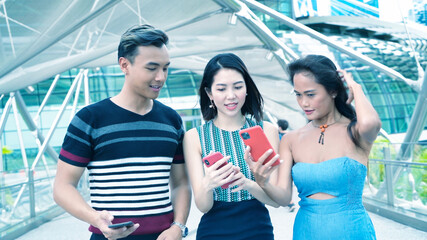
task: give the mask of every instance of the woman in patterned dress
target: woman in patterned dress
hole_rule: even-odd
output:
[[[201,126],[189,130],[184,137],[184,150],[186,163],[195,197],[195,202],[199,210],[204,213],[199,224],[197,232],[197,239],[221,239],[270,240],[274,239],[272,225],[265,203],[277,207],[277,203],[271,200],[254,180],[254,176],[245,160],[250,156],[250,149],[246,147],[239,135],[239,130],[258,125],[262,127],[275,151],[278,149],[278,138],[277,129],[273,124],[262,121],[262,106],[263,100],[245,65],[240,58],[231,53],[217,55],[209,61],[205,69],[199,92],[201,111],[206,122]],[[202,159],[212,152],[220,152],[225,157],[208,168],[203,164]],[[220,186],[232,182],[228,188],[224,189]],[[271,154],[273,149],[264,154]],[[274,161],[279,158],[276,154]]]

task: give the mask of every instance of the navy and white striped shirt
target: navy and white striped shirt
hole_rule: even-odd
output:
[[[63,143],[59,158],[63,161],[78,167],[87,167],[89,171],[91,202],[92,207],[97,211],[106,210],[115,216],[114,222],[132,221],[141,225],[133,234],[141,234],[158,233],[168,228],[173,220],[173,212],[169,190],[169,176],[172,163],[184,163],[182,145],[182,141],[184,133],[180,116],[172,109],[155,100],[151,111],[143,116],[122,108],[113,103],[109,98],[96,103],[88,106],[79,111],[73,119],[69,127]],[[91,226],[90,231],[97,233],[102,233],[96,228]]]

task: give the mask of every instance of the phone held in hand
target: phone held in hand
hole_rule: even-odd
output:
[[[213,152],[203,158],[203,160],[204,164],[208,167],[212,166],[212,165],[223,158],[225,157],[219,152]],[[225,189],[229,187],[232,182],[230,182],[221,186],[221,188]],[[226,163],[223,163],[222,165],[218,167],[218,169],[226,165]]]
[[[255,162],[256,161],[267,151],[267,150],[272,149],[273,151],[264,162],[263,165],[264,165],[272,159],[276,154],[270,143],[263,130],[260,126],[256,126],[241,130],[239,133],[244,143],[251,148],[251,154]],[[277,161],[271,166],[275,166],[279,164],[280,162],[279,160],[275,160]]]
[[[126,227],[128,228],[133,226],[135,224],[131,221],[127,221],[129,222],[124,222],[120,223],[112,224],[107,227],[115,229],[119,228]]]

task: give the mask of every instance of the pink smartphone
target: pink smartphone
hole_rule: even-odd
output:
[[[239,133],[242,139],[247,146],[250,146],[251,150],[251,154],[255,162],[256,161],[268,150],[273,149],[273,152],[264,162],[263,164],[265,164],[271,160],[276,154],[270,143],[267,138],[263,130],[260,126],[256,126],[241,130]],[[280,162],[279,160],[275,160],[277,161],[271,166],[275,166],[279,164]]]
[[[212,165],[224,157],[220,152],[213,152],[203,158],[203,160],[204,164],[208,167],[212,166]],[[225,189],[229,187],[232,182],[230,182],[221,186],[221,188]],[[218,167],[218,169],[226,165],[226,163],[225,163]]]

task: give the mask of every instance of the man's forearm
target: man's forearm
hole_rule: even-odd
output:
[[[54,199],[56,203],[73,216],[92,225],[94,225],[95,216],[96,212],[84,199],[78,191],[77,189],[71,186],[58,186],[54,188]]]
[[[174,212],[174,221],[183,224],[185,224],[188,218],[191,202],[191,189],[189,184],[187,180],[186,182],[182,183],[178,186],[175,187],[172,191],[172,201]]]

